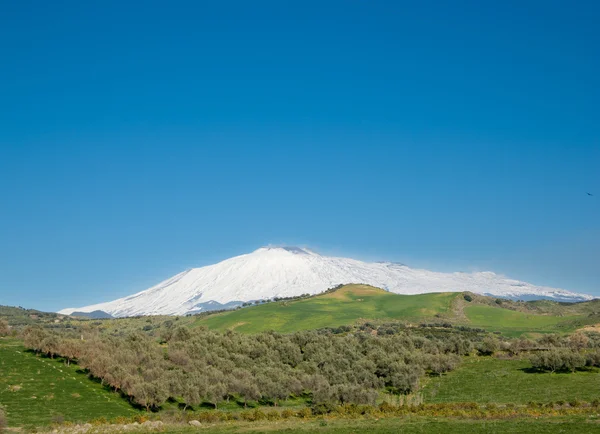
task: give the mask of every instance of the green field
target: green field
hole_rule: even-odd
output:
[[[598,320],[595,316],[590,316],[590,309],[595,309],[595,302],[567,305],[554,302],[540,303],[521,303],[504,301],[502,306],[495,303],[495,298],[476,296],[472,303],[465,302],[462,293],[433,293],[417,295],[399,295],[365,285],[347,285],[333,292],[295,301],[283,301],[267,303],[233,311],[204,316],[197,319],[192,325],[204,325],[211,329],[238,331],[244,333],[254,333],[270,330],[287,332],[355,324],[364,320],[397,320],[409,323],[432,322],[446,322],[500,332],[508,336],[543,333],[566,333]]]
[[[167,428],[163,433],[180,434],[196,432],[209,432],[213,434],[242,433],[270,433],[283,432],[292,434],[313,433],[345,434],[360,433],[387,434],[405,433],[424,434],[437,434],[460,433],[470,434],[509,433],[530,433],[534,434],[551,433],[600,433],[600,420],[597,415],[587,416],[525,418],[517,418],[494,420],[478,420],[443,418],[429,418],[421,417],[353,419],[328,419],[304,421],[300,420],[273,422],[259,422],[247,423],[239,422],[218,424],[199,430],[191,428]]]
[[[508,336],[518,336],[525,333],[570,332],[575,328],[572,323],[579,316],[567,316],[541,315],[525,312],[511,310],[485,305],[470,305],[464,307],[464,312],[470,325],[482,328],[489,330],[498,331]]]
[[[295,331],[354,324],[361,319],[402,319],[408,321],[418,321],[449,313],[452,302],[458,294],[448,293],[438,293],[408,296],[393,294],[380,289],[364,285],[348,285],[334,292],[302,300],[287,302],[275,302],[208,316],[198,320],[194,325],[205,325],[212,329],[231,329],[245,333],[255,333],[268,330],[275,330],[281,332],[291,332]]]
[[[466,357],[459,368],[441,377],[435,377],[429,378],[424,391],[424,401],[429,403],[452,402],[502,403],[525,404],[531,401],[541,403],[562,400],[567,401],[576,400],[590,402],[600,397],[600,376],[597,369],[572,373],[548,373],[528,372],[532,364],[527,360],[504,360],[491,357]]]
[[[108,418],[119,416],[130,416],[137,413],[128,402],[115,393],[105,390],[103,386],[91,380],[85,375],[77,372],[77,366],[66,367],[61,361],[38,357],[26,351],[19,341],[0,338],[0,403],[6,408],[9,426],[35,426],[46,425],[61,418],[67,421],[85,421],[102,416]]]

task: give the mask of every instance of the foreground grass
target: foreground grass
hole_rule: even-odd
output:
[[[262,422],[248,423],[238,422],[207,426],[195,429],[190,427],[168,427],[162,432],[174,434],[201,432],[220,434],[233,433],[273,433],[277,432],[294,433],[373,433],[377,434],[408,433],[475,433],[595,433],[600,432],[600,425],[598,416],[586,416],[526,418],[491,420],[485,420],[413,417],[398,418],[340,420],[323,419],[312,421],[300,421]]]
[[[576,400],[590,402],[600,397],[600,376],[597,369],[572,373],[547,373],[531,372],[531,363],[527,360],[503,360],[490,357],[469,357],[463,359],[462,365],[457,369],[441,377],[434,377],[429,379],[423,392],[425,402],[435,403],[452,402],[501,403],[526,404],[531,401],[544,403],[561,400],[567,402]]]
[[[117,394],[106,390],[103,386],[88,379],[86,375],[77,373],[77,367],[73,366],[68,367],[59,361],[37,357],[33,354],[26,351],[19,341],[0,338],[0,402],[6,409],[9,426],[36,426],[47,425],[54,420],[79,421],[86,421],[96,417],[113,418],[119,416],[130,416],[137,413],[129,403]]]
[[[409,321],[418,321],[449,312],[452,300],[459,295],[452,293],[438,293],[406,296],[390,293],[380,289],[364,285],[348,285],[332,293],[297,301],[275,302],[209,316],[198,320],[194,325],[205,325],[212,329],[231,329],[245,333],[255,333],[268,330],[275,330],[281,332],[290,332],[352,324],[361,319],[399,319]]]

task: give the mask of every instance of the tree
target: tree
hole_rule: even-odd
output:
[[[79,356],[80,352],[80,341],[73,339],[59,339],[56,350],[65,360],[65,365],[69,366],[71,362]]]
[[[479,344],[477,349],[480,354],[486,356],[490,356],[494,354],[499,348],[498,341],[492,336],[486,336],[480,344]]]
[[[0,319],[0,337],[6,336],[10,334],[10,327],[7,321],[3,319]]]
[[[41,327],[37,326],[28,326],[23,330],[24,345],[28,348],[33,350],[37,353],[40,353],[42,350],[42,341],[46,338],[47,334]]]
[[[227,392],[227,388],[223,382],[219,381],[220,382],[210,383],[206,391],[205,397],[207,401],[213,404],[215,409],[219,408],[218,407],[218,403],[223,400]],[[245,402],[245,408],[246,406],[246,400]]]
[[[54,334],[49,334],[42,340],[41,345],[41,349],[43,353],[47,354],[50,358],[54,358],[55,355],[59,354],[58,348],[59,342],[58,344],[58,339]]]
[[[427,369],[431,371],[431,372],[440,376],[444,373],[454,370],[460,363],[460,359],[457,355],[453,354],[438,354],[436,355],[430,355],[427,360]]]
[[[395,362],[390,365],[390,371],[386,379],[386,385],[391,388],[392,392],[402,394],[407,394],[417,389],[419,384],[419,378],[422,376],[423,372],[422,368],[416,365],[414,366],[399,362]]]
[[[589,342],[589,338],[583,333],[582,332],[578,332],[573,334],[569,337],[569,347],[575,350],[580,351],[587,347]]]
[[[145,407],[147,411],[158,409],[166,400],[168,398],[167,385],[159,381],[146,381],[138,376],[133,386],[133,398],[135,402]]]
[[[190,372],[183,378],[181,394],[185,403],[184,408],[184,412],[189,405],[194,407],[200,405],[206,396],[210,400],[213,396],[209,397],[209,386],[205,377],[196,372]]]
[[[547,370],[553,373],[560,370],[568,370],[572,372],[586,365],[586,358],[581,354],[572,350],[564,348],[553,348],[553,349],[535,354],[530,357],[530,361],[533,367],[538,369]]]

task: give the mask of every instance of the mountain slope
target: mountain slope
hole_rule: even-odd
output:
[[[263,247],[251,253],[231,258],[214,265],[188,270],[174,276],[145,291],[114,301],[81,308],[63,309],[60,313],[69,314],[74,311],[87,312],[101,310],[117,317],[124,316],[163,314],[184,314],[223,307],[231,307],[248,301],[319,293],[338,284],[361,283],[372,285],[399,294],[418,294],[434,292],[451,292],[466,291],[509,298],[536,299],[546,298],[567,301],[587,300],[594,297],[553,288],[538,286],[506,278],[491,272],[463,273],[442,273],[410,268],[401,264],[387,262],[369,263],[353,259],[323,256],[309,250],[295,247]]]

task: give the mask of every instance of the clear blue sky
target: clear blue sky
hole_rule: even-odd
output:
[[[600,2],[592,1],[403,2],[399,1],[259,1],[122,2],[4,2],[0,16],[0,303],[51,310],[109,300],[143,289],[186,268],[204,265],[272,243],[308,245],[325,253],[377,260],[387,259],[443,271],[487,269],[532,282],[600,295]]]

